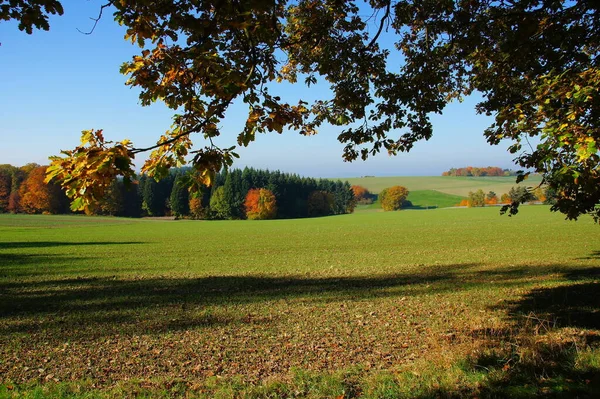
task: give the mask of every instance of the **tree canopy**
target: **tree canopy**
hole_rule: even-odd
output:
[[[525,170],[516,178],[520,182],[531,170],[541,174],[545,184],[558,194],[552,209],[563,212],[570,219],[588,213],[600,217],[600,172],[599,167],[600,125],[600,31],[598,3],[590,0],[571,1],[549,0],[369,0],[364,2],[333,0],[226,0],[215,2],[195,0],[109,1],[100,11],[112,10],[115,21],[127,28],[126,39],[140,46],[140,53],[120,68],[130,86],[140,88],[142,106],[162,100],[174,113],[172,129],[159,137],[156,145],[135,148],[131,142],[107,143],[98,131],[85,131],[80,146],[54,159],[48,177],[59,179],[79,209],[95,201],[116,175],[133,176],[131,159],[139,152],[152,151],[142,170],[156,178],[164,177],[170,167],[183,164],[191,154],[199,183],[210,184],[216,172],[234,161],[235,147],[218,148],[212,140],[222,134],[219,125],[231,103],[242,100],[248,107],[245,126],[237,135],[237,145],[247,146],[261,132],[296,130],[305,135],[313,135],[324,122],[340,127],[339,141],[345,144],[343,159],[351,161],[385,151],[391,154],[410,150],[417,141],[429,139],[433,133],[430,115],[442,112],[448,103],[478,91],[482,97],[476,111],[494,117],[494,123],[483,133],[492,146],[506,142],[518,165]],[[21,30],[31,33],[34,28],[48,29],[47,16],[64,12],[57,0],[16,0],[0,4],[0,20],[17,19]],[[272,82],[285,81],[295,83],[299,80],[308,86],[320,82],[330,85],[330,96],[308,103],[300,99],[291,104],[272,94]],[[395,33],[393,46],[383,39]],[[517,211],[518,203],[512,203],[511,214]],[[192,139],[203,144],[193,149]]]

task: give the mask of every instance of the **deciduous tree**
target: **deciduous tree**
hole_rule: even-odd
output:
[[[479,189],[477,191],[468,193],[468,206],[471,207],[483,207],[485,204],[486,196],[483,190]]]
[[[19,209],[27,213],[65,213],[68,209],[68,202],[66,197],[58,185],[45,182],[47,166],[40,166],[31,170],[23,183],[21,184],[19,192],[20,200]]]
[[[402,186],[395,186],[384,189],[380,192],[379,197],[380,202],[382,207],[384,211],[393,211],[401,209],[403,204],[406,200],[408,196],[409,192],[407,188]]]
[[[357,203],[362,204],[369,204],[373,202],[372,194],[365,187],[358,185],[352,185],[351,188],[355,199]]]
[[[277,213],[277,208],[275,195],[269,190],[264,188],[259,189],[253,189],[249,190],[246,197],[244,206],[245,206],[247,218],[253,220],[262,220],[275,218]]]

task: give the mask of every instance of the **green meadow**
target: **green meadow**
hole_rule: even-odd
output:
[[[232,398],[565,397],[598,397],[600,386],[600,229],[588,217],[572,223],[544,206],[523,206],[516,217],[499,216],[497,208],[412,210],[396,212],[360,212],[349,215],[308,219],[259,221],[203,221],[143,220],[76,216],[0,215],[0,398],[165,397]]]

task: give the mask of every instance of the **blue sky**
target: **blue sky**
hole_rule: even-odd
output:
[[[93,1],[64,1],[65,15],[51,18],[49,32],[35,31],[32,36],[18,30],[15,23],[0,22],[0,162],[21,165],[30,162],[46,164],[48,156],[58,154],[61,149],[69,149],[78,145],[81,129],[102,128],[108,139],[119,140],[129,137],[138,148],[150,145],[170,126],[172,112],[161,104],[145,107],[139,106],[138,91],[125,86],[126,77],[118,73],[120,64],[139,52],[139,48],[123,40],[124,30],[115,23],[107,11],[92,35],[83,35],[76,30],[88,31],[94,23],[88,18],[97,15],[101,2]],[[316,177],[348,177],[368,175],[386,176],[405,175],[438,175],[449,168],[469,165],[513,167],[512,157],[503,145],[493,147],[487,144],[482,133],[492,120],[474,112],[475,98],[467,98],[464,102],[451,104],[443,113],[433,117],[434,135],[430,141],[418,143],[410,153],[391,157],[384,153],[365,161],[343,162],[341,157],[343,145],[337,141],[339,127],[323,126],[317,136],[303,137],[294,132],[261,135],[249,147],[239,149],[240,158],[233,166],[240,167],[248,166],[281,170]],[[234,146],[245,110],[238,106],[230,110],[222,126],[224,134],[217,143],[223,146]],[[284,85],[279,88],[284,94],[317,97],[327,88],[322,86],[309,88]],[[142,165],[145,154],[139,154],[135,164]],[[196,140],[198,146],[203,144],[199,136]]]

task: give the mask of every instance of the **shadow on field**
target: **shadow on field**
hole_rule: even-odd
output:
[[[507,309],[513,322],[513,327],[496,331],[483,331],[473,332],[486,339],[479,355],[467,360],[464,372],[485,373],[485,378],[475,391],[449,392],[438,389],[427,392],[423,397],[466,397],[497,398],[501,397],[522,398],[538,397],[559,398],[600,398],[600,370],[597,360],[600,343],[600,283],[597,279],[600,275],[600,267],[573,271],[565,273],[566,283],[557,287],[534,289],[519,300],[503,304],[502,309]],[[585,356],[591,348],[596,350],[596,355]]]
[[[30,266],[43,265],[60,264],[73,259],[67,257],[61,256],[26,254],[12,254],[0,253],[0,276],[8,277],[9,275],[12,277],[16,277],[20,274],[13,271],[21,266]],[[31,273],[27,273],[28,276]]]
[[[435,205],[431,206],[413,205],[412,205],[402,209],[413,210],[429,210],[436,209],[439,207]]]
[[[580,259],[587,260],[596,259],[600,259],[600,250],[595,250],[597,251],[592,251],[592,253],[588,256]]]
[[[66,242],[44,241],[36,241],[32,242],[30,241],[28,242],[0,242],[0,250],[12,249],[37,248],[61,247],[66,246],[97,246],[116,245],[120,245],[143,244],[143,242],[74,242]]]
[[[57,338],[84,339],[86,334],[97,336],[119,333],[148,334],[224,324],[257,322],[228,309],[236,305],[276,301],[330,302],[344,300],[359,300],[380,297],[396,297],[426,295],[472,289],[477,286],[518,287],[529,283],[528,279],[537,275],[559,274],[568,279],[584,279],[598,275],[599,269],[575,269],[569,266],[521,267],[483,272],[475,269],[478,264],[459,264],[440,267],[424,267],[420,274],[391,274],[368,276],[309,278],[304,276],[277,277],[263,276],[220,276],[197,278],[143,278],[137,279],[95,278],[48,279],[40,281],[7,281],[0,283],[0,334],[43,332],[52,334]],[[595,284],[585,283],[570,297],[568,287],[558,288],[551,294],[534,291],[519,304],[511,304],[514,312],[527,312],[541,304],[558,315],[562,308],[571,313],[580,302],[573,302],[573,306],[560,302],[560,298],[594,299],[596,308],[583,308],[567,321],[597,325],[597,306],[598,295],[594,295]],[[26,263],[53,262],[53,257],[44,258],[32,255],[4,255],[13,257],[12,263]],[[69,258],[69,262],[77,262],[77,258]],[[218,316],[211,312],[217,308]],[[551,301],[557,301],[555,309]]]

